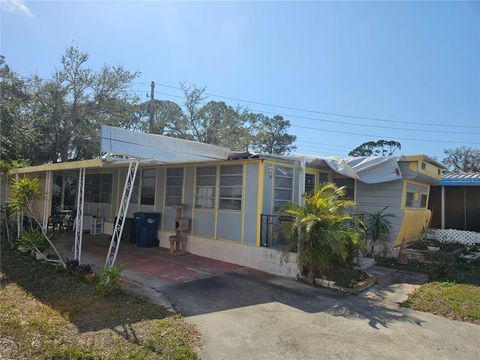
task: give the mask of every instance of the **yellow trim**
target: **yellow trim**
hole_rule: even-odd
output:
[[[214,228],[214,239],[217,239],[218,216],[219,204],[219,188],[220,170],[220,166],[216,166],[216,180],[215,199],[215,206],[214,211],[215,209]]]
[[[163,200],[162,217],[161,215],[162,222],[161,227],[161,231],[164,231],[164,224],[165,214],[166,196],[166,192],[167,186],[166,182],[167,178],[167,173],[166,169],[164,169],[163,190]]]
[[[261,216],[263,209],[263,202],[264,180],[264,165],[263,161],[259,161],[258,166],[258,177],[257,200],[257,223],[256,236],[257,234],[256,245],[260,247],[260,239],[261,233],[260,235],[261,221]]]
[[[412,184],[421,186],[429,188],[430,185],[427,183],[415,180],[409,179],[405,179],[406,182]]]
[[[426,192],[421,191],[417,191],[413,192],[415,195],[415,200],[419,200],[419,196],[418,193],[425,194],[427,194],[427,208],[428,206],[428,198],[430,189],[430,185],[416,180],[406,179],[404,179],[403,182],[402,194],[400,207],[402,210],[405,209],[425,209],[423,208],[414,208],[406,207],[405,205],[407,192],[407,184],[411,184],[419,186],[426,188]]]
[[[183,169],[182,187],[182,204],[185,204],[185,191],[186,173],[186,166],[184,166]],[[182,208],[182,217],[184,217],[184,208]]]
[[[190,162],[186,163],[166,164],[161,164],[157,165],[158,167],[165,168],[188,166],[197,166],[201,167],[206,166],[204,167],[213,166],[230,165],[241,164],[245,161],[246,162],[257,162],[260,160],[256,159],[238,159],[236,160],[227,160],[215,161],[207,162],[209,161]]]
[[[264,163],[272,164],[273,165],[286,166],[294,168],[295,166],[295,164],[293,164],[286,162],[285,163],[280,161],[267,160],[263,160]]]
[[[410,170],[414,171],[418,171],[418,162],[416,161],[414,162],[409,162],[408,166]]]
[[[54,163],[28,167],[13,169],[15,170],[10,171],[10,174],[22,174],[27,173],[47,171],[66,170],[73,170],[83,168],[103,167],[103,162],[99,159],[89,159],[91,160],[71,161],[73,162]]]
[[[192,208],[191,235],[194,235],[194,222],[195,214],[196,208],[195,210],[196,200],[196,181],[197,169],[197,165],[194,165],[194,172],[193,177],[194,175],[193,181],[192,200]]]
[[[418,240],[419,235],[425,226],[427,226],[431,216],[431,210],[424,208],[405,208],[403,211],[403,216],[402,223],[395,242],[396,246],[400,244],[405,237],[406,242]]]
[[[243,163],[243,177],[242,202],[242,206],[241,210],[242,214],[241,235],[241,243],[244,243],[244,234],[245,214],[245,209],[246,191],[247,165],[245,161]]]

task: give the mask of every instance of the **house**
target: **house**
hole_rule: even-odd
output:
[[[102,126],[102,150],[108,154],[101,159],[96,159],[27,167],[12,171],[11,176],[25,175],[38,177],[46,195],[39,209],[47,226],[48,217],[55,209],[76,208],[83,213],[84,228],[88,229],[92,219],[102,218],[104,234],[115,234],[115,217],[124,210],[127,218],[138,212],[160,212],[161,217],[158,235],[161,247],[169,247],[169,238],[175,231],[175,210],[172,205],[183,204],[182,217],[189,219],[189,232],[186,248],[191,253],[275,273],[296,276],[295,254],[286,262],[282,262],[275,248],[281,240],[277,225],[283,220],[278,211],[290,202],[301,202],[303,193],[313,190],[325,182],[333,182],[347,189],[347,197],[359,203],[358,213],[367,213],[386,207],[394,214],[392,236],[389,247],[403,240],[415,240],[432,213],[427,208],[430,186],[440,182],[442,165],[423,155],[384,158],[370,157],[344,159],[301,156],[281,156],[232,152],[224,148],[156,135],[128,132],[130,131]],[[84,196],[78,196],[78,181],[84,184]],[[112,154],[130,155],[130,158],[112,156]],[[138,170],[132,171],[134,162],[138,163]],[[123,190],[132,187],[131,196]]]
[[[443,177],[439,185],[431,187],[431,195],[429,199],[429,208],[432,212],[432,219],[431,224],[432,228],[441,229],[450,229],[472,231],[480,233],[480,173],[463,173],[461,174],[448,174]]]

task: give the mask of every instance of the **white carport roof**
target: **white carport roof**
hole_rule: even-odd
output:
[[[227,160],[230,153],[230,149],[224,147],[164,136],[135,132],[123,129],[107,126],[101,126],[101,152],[108,154],[100,159],[96,159],[47,164],[16,169],[11,171],[12,174],[20,174],[50,171],[54,171],[73,170],[82,168],[115,167],[128,166],[132,160],[138,160],[141,165],[176,164],[205,162],[217,160]]]

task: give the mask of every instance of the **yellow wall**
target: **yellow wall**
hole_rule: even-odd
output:
[[[418,240],[421,233],[424,227],[428,226],[429,220],[430,222],[431,212],[429,209],[421,208],[406,208],[403,210],[404,214],[403,221],[395,243],[396,245],[401,244],[402,240],[405,238],[407,242],[411,241]]]

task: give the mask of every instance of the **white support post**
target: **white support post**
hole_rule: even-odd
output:
[[[120,242],[131,196],[133,189],[138,167],[140,161],[136,160],[130,162],[121,199],[116,221],[114,227],[109,249],[105,264],[105,267],[110,267],[114,265],[118,252]]]
[[[84,202],[85,180],[85,168],[81,168],[79,171],[78,187],[77,200],[77,208],[75,224],[75,236],[74,255],[74,259],[80,263],[81,261],[82,240],[83,234],[83,224]]]
[[[441,228],[444,229],[445,229],[445,186],[441,186]]]
[[[45,182],[44,204],[43,213],[43,225],[42,223],[44,233],[46,234],[48,229],[48,225],[49,213],[48,215],[49,205],[50,193],[52,177],[52,173],[51,171],[47,171],[46,173]]]

